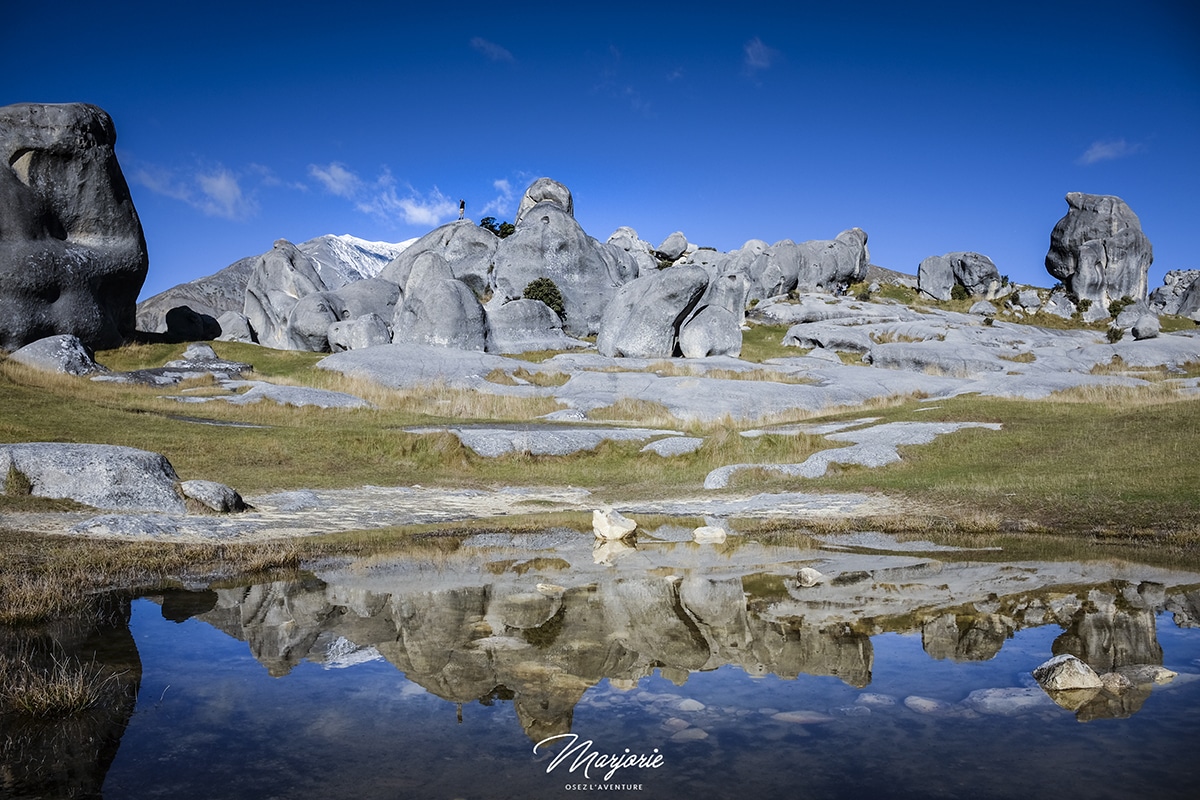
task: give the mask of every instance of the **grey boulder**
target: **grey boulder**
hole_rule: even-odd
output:
[[[35,496],[71,500],[102,509],[143,510],[184,513],[185,505],[177,474],[164,456],[128,447],[92,444],[28,443],[0,446],[0,480],[5,492],[15,490],[7,483],[19,475],[26,491]]]
[[[526,287],[537,278],[546,278],[554,282],[563,297],[565,311],[563,321],[565,331],[572,336],[596,335],[605,308],[617,288],[637,275],[638,265],[624,250],[599,242],[586,234],[573,217],[556,202],[544,201],[530,208],[518,222],[514,233],[501,241],[497,248],[493,278],[494,293],[506,300],[522,298]]]
[[[917,276],[918,280],[918,288],[920,292],[936,300],[947,301],[951,299],[951,292],[955,284],[953,266],[947,258],[935,255],[927,257],[919,264]]]
[[[1143,340],[1155,338],[1160,334],[1160,323],[1158,317],[1153,314],[1142,314],[1131,327],[1130,332],[1135,340]]]
[[[327,339],[332,353],[383,345],[391,343],[392,331],[388,322],[377,314],[370,313],[350,320],[335,322],[330,325],[327,332]]]
[[[403,294],[403,300],[397,308],[392,321],[393,341],[400,344],[422,344],[471,350],[484,350],[486,346],[486,322],[482,306],[466,283],[447,276],[449,266],[439,257],[429,253],[430,257],[418,263],[411,274]]]
[[[202,341],[216,339],[221,333],[219,321],[210,314],[199,312],[186,305],[181,305],[169,309],[164,316],[165,332],[168,339],[172,341]]]
[[[516,222],[518,225],[536,205],[545,202],[553,203],[569,216],[573,216],[573,200],[570,190],[564,185],[550,178],[543,177],[537,179],[528,187],[523,195],[519,205]]]
[[[1150,305],[1159,313],[1172,315],[1177,314],[1186,315],[1200,309],[1200,270],[1170,270],[1164,277],[1164,284],[1153,291],[1149,298]],[[1190,310],[1184,306],[1191,306]]]
[[[114,151],[116,132],[109,114],[92,104],[25,104],[0,107],[0,152],[4,166],[0,170],[0,348],[13,350],[51,335],[70,333],[95,350],[115,347],[128,340],[136,329],[136,300],[147,273],[148,256],[142,228]]]
[[[638,278],[620,288],[604,313],[597,341],[598,351],[605,357],[628,357],[643,358],[670,357],[674,355],[680,327],[694,309],[708,287],[709,275],[701,266],[681,265]]]
[[[9,356],[10,360],[39,370],[80,376],[106,372],[107,370],[95,362],[93,354],[78,337],[68,334],[62,334],[44,338],[24,346]]]
[[[223,484],[211,481],[201,480],[190,480],[182,482],[181,489],[185,497],[198,503],[210,510],[222,513],[237,513],[246,511],[249,507],[237,491]]]
[[[855,227],[842,232],[833,240],[806,241],[799,245],[802,259],[797,276],[797,289],[823,291],[831,293],[841,293],[850,284],[860,280],[866,273],[870,257],[867,245],[868,235],[860,228]]]
[[[1071,192],[1065,196],[1070,210],[1055,226],[1050,236],[1050,247],[1045,260],[1047,271],[1056,279],[1063,282],[1069,292],[1080,299],[1086,299],[1106,307],[1113,300],[1126,296],[1143,301],[1147,295],[1148,270],[1153,260],[1152,244],[1143,232],[1138,217],[1119,197]]]
[[[562,322],[558,315],[543,302],[531,299],[520,299],[502,303],[489,303],[485,308],[488,329],[487,338],[487,351],[493,353],[520,353],[538,350],[556,350],[586,347],[587,343],[568,336],[563,332]]]
[[[641,239],[633,228],[626,226],[622,226],[615,231],[606,242],[609,246],[614,247],[627,254],[637,267],[637,271],[633,273],[632,278],[658,268],[658,261],[651,253],[652,248],[649,243]]]
[[[984,255],[972,252],[953,252],[940,256],[932,256],[922,261],[918,268],[918,287],[921,292],[935,299],[943,301],[951,299],[953,287],[957,284],[963,286],[969,294],[993,296],[1000,283],[999,273],[991,259]]]
[[[248,319],[242,314],[234,311],[226,311],[218,318],[217,322],[221,332],[215,339],[222,341],[231,341],[247,343],[254,343],[254,335]]]
[[[739,319],[729,310],[718,305],[709,305],[701,309],[682,326],[679,333],[679,347],[684,357],[691,358],[702,358],[710,356],[739,356],[742,344],[742,333]]]
[[[401,287],[406,286],[417,259],[426,254],[435,254],[445,261],[450,268],[451,276],[463,281],[479,296],[490,290],[490,276],[492,265],[500,239],[494,233],[468,220],[458,220],[435,229],[416,241],[380,272],[378,277],[389,281]],[[386,317],[382,312],[373,309],[374,312]]]
[[[682,232],[676,231],[669,235],[656,249],[657,253],[663,258],[670,261],[674,261],[681,257],[687,249],[688,245],[688,241]]]
[[[277,349],[291,349],[291,338],[288,330],[289,316],[300,299],[315,293],[326,292],[329,288],[319,274],[315,262],[285,239],[276,240],[272,250],[258,257],[253,266],[248,280],[244,302],[244,312],[259,344]]]

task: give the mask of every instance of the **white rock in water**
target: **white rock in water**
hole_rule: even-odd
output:
[[[805,724],[812,724],[823,723],[833,721],[833,717],[827,714],[811,710],[798,710],[794,711],[780,712],[772,715],[772,719],[782,722]]]
[[[1071,654],[1062,654],[1048,660],[1033,670],[1032,675],[1044,691],[1056,691],[1072,689],[1100,689],[1103,685],[1101,679],[1087,664]]]
[[[797,576],[800,586],[806,588],[814,586],[823,581],[825,576],[817,570],[810,567],[805,567],[800,569]]]
[[[723,543],[726,539],[726,533],[724,529],[718,527],[705,525],[697,528],[693,531],[693,537],[696,542],[701,543]]]
[[[608,541],[618,540],[626,537],[633,533],[637,526],[636,522],[623,516],[618,512],[611,509],[607,511],[594,510],[592,519],[595,538]]]

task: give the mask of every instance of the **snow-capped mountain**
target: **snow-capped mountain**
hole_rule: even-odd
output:
[[[320,274],[330,288],[336,288],[357,280],[374,277],[388,264],[416,240],[412,239],[398,243],[368,241],[346,234],[339,235],[327,234],[298,244],[297,248],[315,261]]]

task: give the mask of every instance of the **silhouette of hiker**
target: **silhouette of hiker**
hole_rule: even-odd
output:
[[[464,219],[465,213],[465,200],[460,199],[459,210],[459,220]]]

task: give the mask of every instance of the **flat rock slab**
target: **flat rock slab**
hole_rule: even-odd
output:
[[[640,501],[622,506],[623,511],[629,515],[646,514],[714,518],[753,518],[758,519],[784,517],[801,519],[846,515],[855,516],[887,513],[899,510],[897,504],[888,498],[860,493],[815,493],[787,492],[783,493],[762,493],[747,497],[719,497],[707,496],[687,497],[658,501]],[[692,538],[689,530],[686,538]]]
[[[682,437],[677,431],[638,428],[576,427],[545,425],[532,425],[521,427],[427,427],[406,429],[406,433],[421,434],[451,432],[467,447],[479,455],[486,457],[496,457],[512,453],[528,453],[534,455],[564,455],[596,449],[603,441],[643,441],[665,437]]]
[[[727,487],[734,473],[750,469],[759,469],[794,477],[818,478],[824,475],[830,464],[853,465],[868,467],[884,466],[901,460],[898,448],[902,446],[927,444],[938,436],[969,428],[1001,429],[999,423],[943,423],[897,422],[831,433],[825,437],[831,440],[852,442],[849,447],[818,451],[800,464],[736,464],[718,468],[709,473],[704,482],[705,489],[719,489]]]
[[[246,405],[265,400],[297,407],[313,406],[321,408],[342,408],[346,409],[371,408],[372,404],[362,398],[346,393],[300,386],[281,385],[262,381],[250,381],[230,380],[220,382],[223,387],[232,391],[245,388],[245,392],[227,396],[203,397],[172,397],[171,399],[187,403],[201,403],[215,401],[222,401],[237,405]]]

